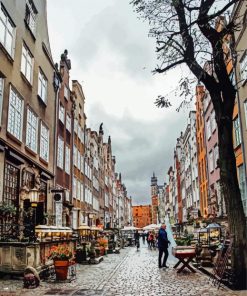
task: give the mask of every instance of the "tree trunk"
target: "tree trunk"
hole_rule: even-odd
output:
[[[223,188],[223,192],[228,219],[230,234],[234,236],[231,262],[232,260],[232,268],[235,279],[235,288],[240,290],[242,289],[246,289],[247,269],[247,255],[246,232],[246,220],[242,203],[237,174],[235,154],[234,153],[232,135],[233,127],[232,119],[229,117],[225,117],[221,116],[217,123],[218,125],[219,149],[219,157],[220,175]]]

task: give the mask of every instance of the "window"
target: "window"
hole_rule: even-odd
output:
[[[70,149],[66,144],[65,151],[65,172],[68,174],[70,174]]]
[[[247,129],[247,99],[244,103],[244,107],[245,119],[245,123]]]
[[[77,151],[77,167],[80,171],[81,160],[81,157],[79,149]]]
[[[77,193],[76,198],[80,200],[80,191],[81,189],[80,182],[81,181],[77,180]]]
[[[38,94],[40,98],[41,98],[44,103],[47,103],[47,80],[45,76],[41,70],[39,70],[38,83]]]
[[[245,81],[247,78],[247,53],[246,51],[240,61],[240,75],[241,79]]]
[[[64,97],[67,101],[69,97],[69,89],[65,84],[64,87]]]
[[[245,174],[244,170],[244,166],[242,165],[238,167],[239,183],[240,190],[241,194],[241,197],[245,214],[247,217],[247,192]]]
[[[212,127],[211,125],[212,129],[212,133],[213,132],[215,131],[217,126],[215,116],[215,111],[213,110],[211,114],[211,119]]]
[[[74,144],[73,151],[73,160],[74,166],[78,167],[77,166],[77,148]]]
[[[26,8],[25,19],[26,23],[33,34],[34,35],[35,35],[36,29],[36,21],[37,11],[32,1],[31,0],[27,0],[26,3]]]
[[[9,54],[13,57],[14,53],[14,47],[15,31],[15,27],[13,23],[8,16],[7,12],[4,9],[2,5],[1,4],[0,15],[0,41]]]
[[[209,117],[206,123],[207,135],[207,139],[210,139],[211,135],[211,130],[210,117]]]
[[[60,103],[59,108],[59,119],[63,124],[64,122],[65,112],[64,105],[63,107],[62,103]]]
[[[83,201],[83,183],[81,181],[81,201]]]
[[[217,162],[219,158],[219,152],[218,145],[217,145],[215,146],[214,147],[214,168],[217,168],[218,167]]]
[[[3,98],[4,84],[4,79],[0,77],[0,127],[1,125],[2,109],[3,102]]]
[[[46,161],[48,162],[49,160],[49,131],[47,127],[41,121],[40,132],[40,157]]]
[[[73,180],[73,197],[76,198],[76,183],[77,185],[76,181],[76,177],[74,175]]]
[[[81,154],[81,172],[84,173],[84,158]]]
[[[74,131],[77,135],[78,131],[78,121],[76,118],[74,121]]]
[[[9,103],[8,118],[8,125],[7,129],[9,133],[10,133],[14,136],[19,140],[21,141],[22,135],[23,114],[23,101],[17,93],[10,87]]]
[[[5,164],[4,177],[4,184],[3,201],[8,204],[12,204],[16,206],[18,205],[19,186],[20,182],[20,173],[19,169],[18,169],[9,163],[6,162]]]
[[[62,170],[64,166],[64,142],[62,138],[58,137],[58,149],[57,153],[58,151],[57,156],[57,166],[61,168]]]
[[[240,127],[239,118],[238,116],[234,119],[233,123],[234,127],[235,139],[235,147],[236,147],[241,144],[241,134]]]
[[[30,52],[24,44],[23,43],[22,50],[21,68],[21,71],[26,78],[31,85],[32,83],[33,65],[33,58]]]
[[[38,127],[38,118],[34,112],[30,109],[28,107],[27,112],[27,119],[26,142],[26,146],[32,150],[32,151],[37,152],[37,145]]]
[[[66,113],[66,128],[70,133],[71,131],[71,118],[68,113],[67,115]]]
[[[213,152],[212,150],[211,150],[209,153],[209,171],[212,172],[213,172],[214,168]]]

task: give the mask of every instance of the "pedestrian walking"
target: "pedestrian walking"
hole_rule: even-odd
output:
[[[152,232],[150,230],[148,238],[148,245],[150,249],[152,249],[154,240],[154,236]]]
[[[140,235],[137,229],[134,235],[135,243],[136,248],[137,246],[137,251],[139,249],[140,245]]]
[[[159,250],[158,263],[159,268],[166,267],[164,268],[168,268],[168,266],[166,264],[169,253],[168,252],[168,247],[170,243],[170,242],[168,239],[166,229],[166,225],[164,224],[162,224],[158,234],[158,246]],[[162,261],[162,257],[164,253],[163,263]]]
[[[145,239],[146,235],[144,231],[142,234],[142,239],[144,245],[145,243]]]

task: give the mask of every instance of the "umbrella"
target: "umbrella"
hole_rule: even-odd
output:
[[[148,225],[144,227],[143,226],[143,230],[152,230],[160,228],[161,224],[156,225],[158,224],[151,224],[149,225]]]
[[[220,228],[222,227],[218,224],[214,222],[215,223],[211,223],[205,228],[209,229],[214,228]]]

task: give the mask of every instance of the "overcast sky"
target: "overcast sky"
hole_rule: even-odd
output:
[[[79,81],[82,85],[86,99],[87,126],[97,131],[101,122],[103,122],[105,141],[111,135],[113,153],[116,157],[117,165],[116,170],[122,173],[122,178],[127,188],[128,194],[132,196],[134,204],[150,203],[150,178],[154,171],[158,177],[159,183],[163,185],[169,166],[173,165],[173,150],[180,131],[185,129],[188,110],[184,110],[177,114],[175,110],[179,103],[174,100],[171,109],[158,109],[154,104],[155,99],[160,95],[170,92],[176,87],[181,73],[181,69],[174,70],[165,75],[154,75],[150,72],[156,67],[155,40],[148,37],[148,25],[139,20],[128,0],[48,0],[48,23],[50,40],[53,57],[55,62],[59,62],[61,53],[67,48],[72,65],[71,78]]]

